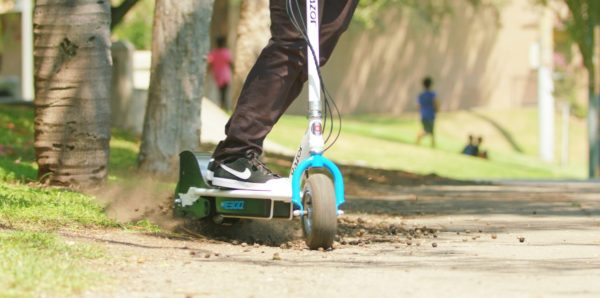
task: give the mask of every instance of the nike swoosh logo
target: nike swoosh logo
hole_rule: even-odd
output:
[[[251,174],[250,170],[247,168],[242,172],[235,170],[225,165],[221,165],[222,168],[233,175],[241,179],[248,180],[246,179],[250,178]]]

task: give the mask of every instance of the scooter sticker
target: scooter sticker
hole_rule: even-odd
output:
[[[222,209],[227,210],[244,210],[245,208],[245,202],[243,201],[222,201],[220,205]]]
[[[313,135],[320,136],[322,133],[322,125],[320,121],[315,121],[311,123],[311,131]]]
[[[317,13],[316,0],[310,0],[310,15],[309,13],[311,23],[316,25],[317,23]]]
[[[296,168],[299,163],[302,156],[303,148],[301,144],[300,146],[293,161],[293,163],[291,167],[290,174],[290,178],[292,175]]]

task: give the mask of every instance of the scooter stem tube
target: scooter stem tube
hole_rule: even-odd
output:
[[[311,153],[321,153],[324,147],[324,143],[322,135],[322,130],[321,91],[321,83],[318,72],[320,52],[319,33],[320,29],[319,18],[319,0],[306,0],[307,32],[308,39],[310,44],[307,48],[308,80],[309,120],[308,135],[309,133],[309,149]]]
[[[291,173],[292,187],[292,202],[299,211],[304,211],[301,196],[301,182],[303,173],[310,168],[326,168],[333,175],[334,181],[334,188],[336,200],[336,205],[339,215],[339,206],[344,203],[344,185],[342,175],[338,167],[332,162],[322,155],[324,148],[324,143],[322,132],[321,89],[321,83],[318,71],[319,56],[319,33],[320,29],[319,22],[319,0],[306,0],[307,32],[309,43],[307,50],[308,80],[309,82],[308,90],[309,110],[309,126],[293,164]],[[308,139],[308,145],[310,157],[304,159],[306,155],[306,147],[305,140]]]

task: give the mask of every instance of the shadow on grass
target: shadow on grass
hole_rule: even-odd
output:
[[[133,172],[137,171],[137,152],[126,148],[117,148],[113,147],[110,151],[109,166],[109,174],[124,177],[128,177]]]
[[[35,181],[37,177],[37,169],[31,163],[25,162],[16,162],[12,159],[1,157],[0,160],[0,181],[17,181],[22,182]]]
[[[404,186],[439,185],[472,185],[476,184],[481,185],[488,184],[485,182],[479,182],[447,178],[434,174],[422,175],[400,170],[380,169],[361,166],[337,164],[343,174],[346,193],[350,195],[360,195],[389,194],[394,190],[390,190],[391,187]],[[288,175],[293,158],[288,156],[270,153],[264,158],[270,168],[284,176]]]
[[[506,140],[511,146],[513,150],[519,153],[523,153],[523,150],[513,137],[511,133],[503,127],[497,122],[493,119],[485,115],[476,112],[472,110],[469,110],[469,113],[491,124]]]
[[[365,115],[359,115],[351,117],[350,120],[366,121],[366,122],[384,125],[402,125],[411,124],[415,123],[415,120],[410,118],[405,118],[391,117],[383,115],[371,114]]]

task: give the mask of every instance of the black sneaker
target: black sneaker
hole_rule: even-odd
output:
[[[270,170],[258,159],[258,155],[254,152],[250,151],[245,157],[234,158],[221,162],[215,167],[212,179],[212,185],[226,188],[252,190],[271,190],[277,185],[279,180],[285,180]]]
[[[216,164],[214,161],[214,158],[211,158],[207,166],[206,181],[210,183],[211,182],[214,175],[214,172]]]

